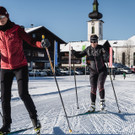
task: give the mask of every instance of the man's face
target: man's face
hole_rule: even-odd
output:
[[[0,15],[0,26],[2,26],[6,24],[8,20],[8,18],[6,16],[2,15]]]
[[[98,44],[97,42],[95,43],[91,43],[91,46],[94,48],[96,48]]]

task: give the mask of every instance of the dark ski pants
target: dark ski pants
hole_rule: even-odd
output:
[[[98,72],[100,73],[90,72],[90,77],[91,91],[91,95],[90,93],[91,98],[91,102],[95,102],[96,98],[97,86],[99,90],[100,99],[104,99],[105,98],[105,94],[104,85],[107,75],[107,71],[105,68],[105,70]]]
[[[20,98],[21,98],[24,103],[26,108],[28,111],[31,118],[35,119],[37,116],[37,112],[34,104],[31,97],[30,96],[28,90],[28,68],[29,67],[25,66],[18,69],[15,69],[11,70],[3,69],[1,71],[1,100],[2,104],[3,118],[3,123],[4,125],[8,125],[12,123],[11,114],[11,107],[10,103],[11,97],[11,88],[14,76],[16,77],[17,82],[18,86],[18,90]]]

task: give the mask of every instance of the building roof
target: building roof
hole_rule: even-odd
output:
[[[44,26],[39,26],[37,27],[29,28],[25,28],[25,31],[28,33],[38,29]]]
[[[65,41],[60,38],[52,32],[45,27],[43,26],[36,26],[38,27],[26,28],[25,29],[26,33],[30,33],[37,30],[41,29],[45,30],[50,36],[50,34],[58,40],[59,40],[60,43],[67,43]]]
[[[109,42],[112,47],[120,47],[128,45],[127,44],[127,40],[110,40]]]
[[[94,19],[101,19],[103,15],[102,14],[98,12],[98,4],[99,6],[98,0],[94,0],[93,5],[93,12],[89,13],[89,18]]]
[[[106,41],[108,41],[112,48],[113,47],[122,47],[130,45],[131,46],[135,46],[135,36],[133,36],[127,40],[109,40],[111,41],[106,40],[99,40],[98,44],[100,45],[104,45]],[[70,42],[66,44],[61,44],[60,48],[61,52],[65,52],[69,51],[69,46],[70,44],[72,48],[73,46],[73,49],[77,51],[81,51],[82,50],[82,46],[85,45],[87,48],[90,44],[90,42],[88,41],[78,41],[74,42]]]
[[[87,46],[84,48],[87,48],[90,44],[90,42],[88,41],[79,41],[77,42],[70,42],[66,44],[61,44],[60,49],[61,52],[68,52],[69,50],[69,46],[73,47],[74,50],[78,51],[82,51],[82,47],[85,46]],[[108,40],[99,40],[98,44],[101,45],[102,45]]]
[[[127,40],[110,40],[109,42],[112,47],[122,47],[130,45],[131,46],[135,46],[135,36],[133,36]]]
[[[133,45],[135,46],[135,35],[133,36],[132,37],[128,39],[128,43],[129,42]]]

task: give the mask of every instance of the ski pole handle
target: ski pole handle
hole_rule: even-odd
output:
[[[47,53],[51,67],[53,74],[55,74],[54,69],[52,64],[50,55],[47,47],[45,47],[45,49]],[[42,40],[45,40],[45,35],[42,35]]]
[[[42,35],[42,39],[45,39],[45,35]]]

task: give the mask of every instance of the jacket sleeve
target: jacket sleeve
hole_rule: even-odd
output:
[[[19,27],[19,28],[18,32],[20,37],[30,45],[34,47],[41,48],[42,48],[41,43],[40,41],[35,41],[30,35],[25,32],[23,28]]]
[[[73,55],[78,58],[80,58],[87,55],[86,48],[84,51],[78,52],[75,51]]]

